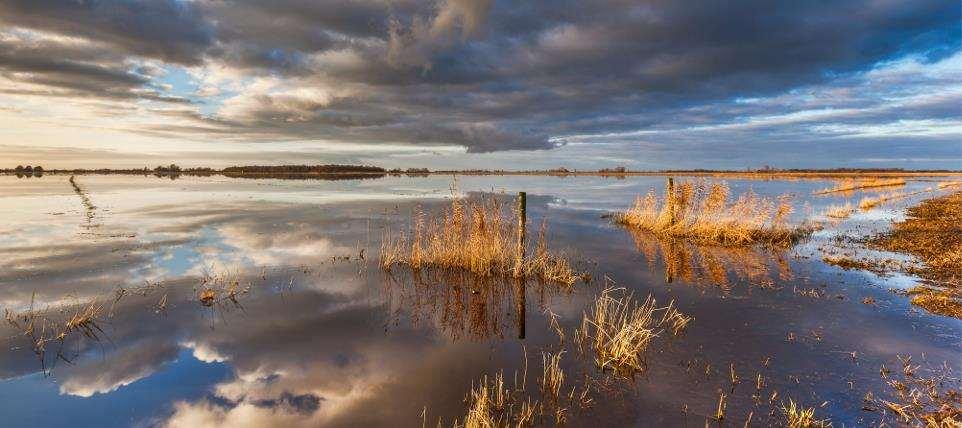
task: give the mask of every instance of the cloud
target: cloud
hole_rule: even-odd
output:
[[[211,145],[224,141],[267,144],[314,141],[422,146],[460,145],[467,156],[509,150],[546,150],[568,140],[589,143],[607,140],[606,135],[648,135],[650,141],[670,147],[677,139],[650,132],[697,126],[724,126],[744,114],[758,118],[761,106],[737,102],[748,99],[767,99],[770,124],[799,135],[812,130],[848,134],[852,115],[871,123],[873,112],[834,110],[821,118],[822,128],[799,127],[799,107],[810,101],[796,93],[810,87],[836,87],[846,100],[854,97],[840,88],[898,59],[917,62],[894,75],[876,75],[875,93],[848,108],[882,102],[890,92],[919,85],[912,79],[959,52],[958,2],[923,1],[904,4],[868,0],[833,4],[760,1],[693,5],[671,1],[631,2],[615,0],[508,3],[488,0],[309,1],[119,1],[69,2],[48,0],[6,2],[0,9],[0,20],[12,27],[0,36],[0,96],[12,100],[57,97],[73,102],[95,99],[133,110],[129,122],[100,127],[153,139],[188,140]],[[926,100],[916,99],[907,120],[939,120],[950,114],[955,95],[921,106]],[[757,144],[770,136],[757,125],[736,136],[747,144]],[[174,123],[157,105],[178,105],[186,111]],[[42,109],[26,109],[19,116],[42,116]],[[88,109],[76,114],[97,117]],[[944,132],[919,138],[946,137]]]

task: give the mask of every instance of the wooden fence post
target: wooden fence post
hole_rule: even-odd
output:
[[[517,201],[518,219],[517,254],[515,268],[514,276],[519,277],[523,276],[524,260],[525,256],[526,218],[526,192],[519,192]]]
[[[665,199],[669,216],[669,225],[672,226],[676,223],[676,214],[675,212],[676,208],[674,205],[674,186],[673,177],[667,177],[667,182]]]

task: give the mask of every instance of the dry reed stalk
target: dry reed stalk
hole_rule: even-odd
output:
[[[534,257],[526,257],[520,267],[516,266],[521,249],[516,244],[519,223],[512,219],[498,200],[494,198],[477,201],[465,201],[456,198],[452,202],[451,207],[435,218],[429,216],[419,209],[415,212],[411,234],[385,235],[381,248],[380,266],[387,270],[396,265],[406,265],[415,270],[430,268],[445,270],[465,270],[482,277],[508,276],[535,277],[543,281],[572,285],[578,278],[567,260],[548,251],[543,230]]]
[[[962,186],[962,181],[948,181],[944,182],[941,182],[937,184],[938,189],[942,189],[954,187]]]
[[[651,342],[663,332],[666,326],[680,332],[691,319],[676,311],[671,303],[666,307],[658,308],[654,299],[650,295],[639,305],[633,298],[631,293],[625,294],[623,289],[606,288],[599,296],[593,305],[583,315],[582,324],[577,333],[578,341],[581,345],[589,344],[595,353],[595,363],[601,369],[612,369],[623,375],[630,376],[644,369],[643,354]],[[619,298],[611,294],[617,290],[621,290],[622,294]]]
[[[793,209],[787,196],[779,197],[776,201],[748,191],[729,203],[729,187],[724,183],[709,184],[704,180],[695,182],[686,182],[672,188],[667,188],[664,200],[660,201],[652,190],[643,198],[638,198],[630,209],[614,216],[615,222],[630,227],[651,232],[666,237],[686,238],[700,243],[733,246],[761,243],[783,246],[791,245],[810,233],[810,228],[793,226],[788,221]]]
[[[533,403],[529,400],[523,400],[515,393],[519,391],[509,389],[504,385],[503,373],[499,372],[490,382],[485,375],[476,388],[472,387],[467,399],[468,405],[468,412],[464,419],[463,425],[456,420],[453,426],[468,428],[529,427],[534,425],[534,418],[535,410],[538,406],[537,402]]]
[[[835,186],[814,192],[817,195],[830,193],[851,191],[861,189],[885,187],[901,186],[906,184],[905,179],[899,178],[891,178],[887,179],[877,178],[872,179],[867,179],[859,180],[847,179],[838,181]]]
[[[540,382],[541,392],[543,399],[551,401],[553,403],[558,403],[561,395],[561,390],[563,386],[565,375],[560,366],[560,361],[564,351],[555,354],[547,353],[542,353],[543,371],[542,377]]]
[[[783,404],[781,409],[786,418],[786,422],[785,426],[789,428],[813,428],[830,427],[833,425],[827,419],[821,420],[816,419],[814,414],[815,408],[805,408],[796,404],[793,400],[789,399],[788,405]]]

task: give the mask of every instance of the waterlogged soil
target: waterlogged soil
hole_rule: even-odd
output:
[[[212,177],[77,176],[75,189],[64,175],[36,178],[0,177],[0,305],[14,315],[0,330],[0,410],[5,426],[398,426],[449,425],[467,413],[465,395],[484,378],[503,373],[505,383],[521,396],[542,403],[535,420],[553,425],[561,408],[566,425],[659,426],[705,425],[785,425],[781,407],[791,400],[840,425],[874,426],[894,418],[864,397],[895,399],[880,371],[903,367],[898,357],[912,355],[914,364],[961,370],[962,321],[914,309],[906,297],[890,290],[911,288],[918,280],[906,275],[884,275],[825,264],[825,256],[865,256],[854,238],[883,231],[921,198],[944,194],[937,190],[827,224],[810,239],[791,249],[703,247],[680,241],[666,242],[613,225],[602,215],[629,207],[635,196],[663,187],[664,177],[459,177],[455,186],[460,196],[512,198],[517,191],[527,191],[529,225],[546,223],[549,246],[592,277],[571,287],[501,279],[482,279],[454,272],[382,271],[377,260],[382,237],[410,226],[412,211],[438,212],[450,203],[452,177],[389,177],[361,180],[253,180]],[[631,378],[597,370],[590,347],[581,350],[575,333],[587,308],[606,287],[674,306],[694,319],[679,336],[663,332],[644,353],[645,370]],[[795,195],[795,221],[817,217],[828,206],[857,200],[871,191],[815,196],[811,193],[834,184],[823,180],[785,181],[728,180],[735,194],[750,189],[765,196]],[[542,355],[560,353],[565,378],[559,400],[541,394]],[[65,329],[67,321],[87,308],[95,308],[89,329]],[[908,181],[906,191],[935,186],[921,178]],[[723,419],[717,420],[720,395],[725,395]],[[896,254],[872,252],[872,257],[899,258]],[[23,314],[36,314],[30,330]]]

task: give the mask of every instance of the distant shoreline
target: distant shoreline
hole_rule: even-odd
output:
[[[212,176],[216,175],[234,178],[328,179],[339,180],[378,178],[386,176],[407,176],[422,177],[434,175],[489,176],[533,176],[576,177],[583,176],[620,178],[640,176],[677,176],[747,178],[751,179],[792,178],[804,179],[870,177],[929,177],[962,176],[962,170],[852,169],[815,169],[719,170],[694,169],[690,170],[631,171],[626,169],[578,170],[557,169],[553,170],[430,170],[422,168],[398,169],[388,170],[380,167],[343,165],[283,166],[254,166],[230,167],[222,169],[200,168],[170,169],[166,166],[152,169],[45,169],[38,171],[28,171],[13,169],[0,169],[2,175],[36,176],[49,175],[133,175],[165,177],[190,176]]]

